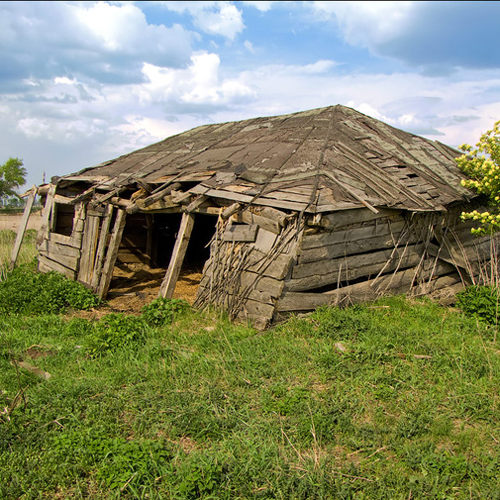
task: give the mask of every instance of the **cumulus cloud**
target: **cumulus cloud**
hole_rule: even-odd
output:
[[[202,52],[192,56],[190,66],[185,69],[176,69],[162,68],[147,64],[143,66],[143,71],[149,83],[137,88],[142,100],[152,100],[165,103],[175,101],[188,104],[190,113],[196,110],[192,105],[200,105],[205,110],[207,106],[225,106],[229,104],[248,100],[255,97],[255,92],[247,85],[236,79],[221,79],[219,73],[220,59],[217,54]]]
[[[237,35],[243,31],[244,25],[242,14],[232,2],[216,1],[165,1],[163,2],[155,2],[168,9],[180,13],[188,13],[192,16],[194,24],[204,32],[210,35],[219,35],[233,41]]]
[[[500,3],[479,1],[450,2],[414,1],[331,2],[317,1],[309,4],[318,19],[334,21],[340,29],[347,43],[368,48],[373,53],[383,57],[392,57],[412,66],[422,67],[430,74],[439,74],[458,67],[489,68],[497,68],[500,63],[500,52],[491,49],[497,45],[496,37],[500,27]]]
[[[144,13],[131,2],[114,5],[102,2],[0,2],[0,90],[11,90],[13,85],[30,78],[48,79],[55,76],[69,78],[90,79],[104,83],[138,82],[142,76],[143,61],[168,67],[181,67],[189,62],[193,34],[178,25],[170,26],[148,24]]]
[[[189,65],[185,68],[167,68],[144,63],[141,71],[144,82],[118,86],[87,84],[64,76],[46,80],[31,81],[31,92],[10,96],[10,103],[5,105],[5,115],[11,109],[16,132],[30,139],[41,139],[63,143],[75,143],[86,137],[97,137],[102,144],[102,138],[109,136],[111,132],[120,137],[120,153],[152,143],[174,133],[199,124],[193,117],[203,115],[205,121],[207,115],[215,110],[241,105],[256,98],[254,90],[238,78],[225,78],[220,75],[220,58],[214,53],[200,52],[191,56]]]

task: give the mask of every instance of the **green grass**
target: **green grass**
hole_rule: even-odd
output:
[[[232,324],[219,315],[162,303],[133,318],[111,316],[96,322],[54,315],[35,316],[2,315],[0,321],[0,499],[70,498],[227,499],[491,499],[500,498],[500,429],[499,422],[500,352],[494,329],[453,309],[443,308],[429,302],[392,298],[367,306],[341,310],[324,308],[305,319],[295,318],[265,333]],[[24,361],[51,375],[48,381],[25,368]],[[159,311],[169,319],[161,326]]]
[[[16,237],[15,231],[8,229],[0,230],[0,282],[6,274],[10,263],[12,250]],[[37,255],[36,244],[37,230],[27,230],[24,237],[17,260],[17,264],[22,265],[31,262]]]

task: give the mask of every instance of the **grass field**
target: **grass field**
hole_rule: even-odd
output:
[[[10,264],[12,249],[16,236],[16,232],[9,229],[0,229],[0,281],[7,271]],[[17,263],[21,265],[32,261],[36,257],[37,253],[35,244],[37,235],[36,230],[30,229],[25,233],[18,257]]]
[[[85,292],[69,291],[54,278],[39,285],[28,269],[0,283],[0,299],[4,304],[0,317],[0,499],[78,498],[99,499],[130,498],[167,499],[500,499],[500,429],[499,422],[500,352],[495,328],[463,315],[458,309],[444,308],[425,300],[411,301],[399,297],[345,310],[323,308],[304,319],[295,318],[264,333],[232,324],[215,312],[193,311],[181,301],[155,302],[139,316],[109,315],[97,321],[87,321],[71,310],[46,315],[40,297],[71,296],[83,307],[92,307]],[[27,281],[54,293],[34,293],[30,303],[16,309],[16,304],[28,299],[14,289],[22,290]]]

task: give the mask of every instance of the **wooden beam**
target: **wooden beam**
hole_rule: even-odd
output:
[[[118,209],[108,249],[100,278],[99,284],[96,291],[97,294],[101,299],[106,296],[110,285],[113,274],[113,270],[115,265],[126,221],[126,213],[124,210]]]
[[[13,249],[11,254],[10,271],[14,268],[24,236],[27,226],[32,207],[34,202],[37,190],[35,185],[33,186],[29,195],[18,230],[15,241]]]
[[[106,214],[103,220],[102,225],[100,232],[99,240],[91,283],[90,283],[92,288],[95,289],[97,288],[100,280],[102,268],[104,263],[105,250],[108,242],[108,238],[113,212],[113,205],[107,205]]]
[[[190,213],[183,213],[181,222],[178,234],[167,271],[159,291],[159,297],[172,298],[173,294],[180,272],[184,258],[190,238],[194,223],[194,215]]]
[[[49,233],[50,229],[50,224],[51,216],[53,211],[54,199],[56,188],[56,184],[50,184],[47,194],[45,205],[43,210],[42,221],[40,230],[40,234],[42,234],[44,239],[48,238]]]
[[[238,212],[242,207],[242,204],[238,203],[234,203],[228,207],[222,212],[221,217],[224,220],[226,220],[234,214]]]
[[[78,281],[87,285],[91,285],[97,243],[99,231],[100,217],[96,215],[87,215],[82,242],[82,252],[78,274]]]

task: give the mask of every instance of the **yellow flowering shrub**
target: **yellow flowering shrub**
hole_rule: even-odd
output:
[[[473,211],[461,214],[462,220],[474,220],[479,222],[479,229],[471,229],[474,234],[483,235],[500,230],[500,120],[494,124],[493,128],[482,135],[475,148],[466,144],[459,147],[465,153],[456,160],[459,168],[470,178],[462,181],[462,185],[488,197],[490,211],[484,212]]]

